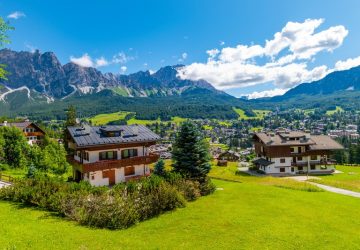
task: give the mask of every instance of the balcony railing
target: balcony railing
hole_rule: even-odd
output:
[[[336,164],[336,161],[332,159],[327,159],[329,160],[312,160],[310,161],[310,165],[331,165]],[[300,162],[292,162],[291,165],[294,166],[307,166],[308,164],[308,162],[307,161],[304,161]]]
[[[159,155],[154,154],[150,154],[146,156],[141,156],[133,157],[125,159],[107,160],[104,160],[92,163],[81,163],[73,158],[73,156],[69,156],[68,158],[68,162],[73,165],[80,167],[82,172],[84,173],[102,170],[110,169],[115,168],[119,168],[129,166],[145,164],[150,164],[155,162],[159,159]]]

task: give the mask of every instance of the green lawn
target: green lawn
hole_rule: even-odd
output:
[[[99,114],[88,119],[92,122],[93,125],[103,125],[108,123],[114,121],[125,119],[126,115],[130,114],[132,112],[120,111],[118,112],[106,114]]]
[[[335,110],[330,110],[326,111],[326,115],[332,115],[338,112],[342,112],[345,110],[339,106],[338,107],[337,105]]]
[[[343,173],[336,174],[323,176],[318,176],[322,179],[317,180],[313,179],[311,181],[319,183],[336,187],[350,190],[360,192],[360,165],[359,167],[347,166],[337,165],[336,169],[343,172]]]
[[[267,110],[252,110],[255,114],[255,116],[248,116],[246,115],[244,110],[237,108],[233,108],[233,109],[239,116],[238,120],[244,119],[242,120],[257,119],[263,119],[265,115],[269,113],[270,112],[272,111]]]
[[[140,223],[128,229],[114,231],[103,229],[96,229],[80,226],[74,222],[56,216],[50,213],[32,208],[24,207],[8,202],[0,201],[0,246],[4,249],[327,249],[360,249],[360,238],[358,234],[360,227],[360,199],[319,190],[315,187],[310,184],[297,182],[289,179],[268,177],[255,177],[240,173],[236,175],[237,163],[229,163],[228,167],[213,167],[209,176],[233,181],[213,180],[218,189],[214,194],[201,198],[197,201],[188,203],[185,208],[179,209]],[[166,169],[170,168],[171,160],[166,160]],[[309,190],[307,185],[314,187],[314,190]],[[339,170],[344,171],[345,167]]]
[[[6,202],[0,202],[0,246],[4,249],[177,249],[360,249],[360,239],[358,235],[360,228],[360,221],[354,218],[360,218],[360,199],[324,192],[306,192],[261,185],[250,182],[240,183],[214,180],[219,189],[214,194],[189,203],[186,208],[176,210],[139,224],[126,230],[113,231],[101,229],[93,229],[77,225],[76,223],[54,216],[50,213],[29,208],[19,207],[14,204]]]

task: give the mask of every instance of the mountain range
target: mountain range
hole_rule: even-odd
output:
[[[68,97],[75,94],[81,95],[97,93],[105,89],[109,89],[122,96],[133,97],[167,96],[176,95],[180,95],[187,90],[195,88],[201,88],[210,90],[214,92],[219,92],[212,85],[205,81],[197,81],[183,80],[178,78],[176,68],[182,65],[168,66],[160,69],[152,75],[149,71],[140,71],[136,73],[128,75],[116,75],[112,73],[103,73],[96,69],[91,67],[82,67],[71,62],[64,65],[61,64],[53,52],[40,53],[37,49],[34,53],[24,51],[18,52],[3,48],[0,52],[0,64],[6,65],[6,69],[9,73],[6,80],[1,80],[0,83],[3,87],[2,95],[2,99],[6,99],[6,92],[11,93],[18,89],[25,89],[29,92],[29,96],[45,97],[49,101]]]
[[[360,102],[360,66],[348,70],[333,72],[320,80],[309,83],[303,83],[291,89],[282,96],[249,100],[234,97],[216,89],[209,83],[203,80],[195,81],[180,79],[177,75],[177,69],[183,65],[166,66],[153,73],[142,71],[127,75],[104,73],[92,67],[82,67],[72,62],[62,65],[53,52],[18,52],[3,48],[0,52],[0,64],[4,65],[7,72],[7,80],[0,80],[0,115],[33,115],[39,117],[54,117],[54,112],[63,115],[67,105],[76,104],[83,113],[88,115],[100,112],[109,112],[119,110],[136,111],[137,115],[145,119],[160,117],[167,118],[175,115],[179,115],[195,118],[237,118],[232,107],[239,107],[243,109],[251,116],[251,109],[286,109],[300,106],[306,108],[321,107],[325,108],[336,105],[340,105],[344,108],[359,108]]]

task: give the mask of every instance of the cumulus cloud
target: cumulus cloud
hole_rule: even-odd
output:
[[[360,56],[355,58],[350,58],[344,61],[340,61],[336,62],[335,66],[335,70],[346,70],[360,65]]]
[[[121,66],[120,68],[120,72],[123,74],[127,71],[127,67],[125,66]]]
[[[100,67],[109,65],[109,62],[103,57],[99,57],[101,58],[96,59],[95,64],[96,67]]]
[[[23,12],[19,11],[14,11],[16,12],[11,13],[6,17],[10,19],[15,19],[15,20],[26,16]]]
[[[99,58],[93,59],[89,55],[88,53],[83,54],[81,57],[76,57],[72,56],[70,57],[70,61],[80,66],[85,67],[102,67],[107,66],[111,64],[126,64],[127,62],[135,59],[134,57],[126,55],[124,52],[120,52],[113,56],[111,60],[108,60],[104,57],[103,56]]]
[[[308,63],[313,61],[315,56],[322,51],[330,52],[342,45],[344,39],[348,34],[348,30],[342,25],[334,26],[324,30],[317,32],[317,30],[325,20],[322,19],[308,19],[303,22],[288,22],[281,31],[275,33],[272,39],[266,40],[264,45],[256,44],[247,45],[241,44],[234,47],[225,47],[220,50],[216,48],[205,51],[208,55],[208,59],[206,63],[193,63],[179,69],[178,74],[181,78],[186,79],[198,80],[203,79],[213,84],[219,89],[226,89],[251,86],[268,82],[273,82],[277,89],[287,89],[295,86],[300,83],[317,80],[323,77],[332,70],[324,65],[310,68]]]
[[[250,94],[244,95],[249,99],[254,99],[266,97],[271,97],[285,94],[289,89],[284,89],[276,88],[272,90],[267,90],[258,92],[256,91]]]
[[[70,57],[70,60],[71,62],[76,64],[82,67],[94,67],[94,63],[91,58],[87,53],[86,53],[81,56],[82,57],[77,57],[77,58],[73,56]]]

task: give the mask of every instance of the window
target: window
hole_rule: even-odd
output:
[[[295,148],[291,147],[290,149],[291,153],[294,153],[295,152]]]
[[[316,169],[315,165],[312,165],[310,166],[311,170],[315,170]]]
[[[103,152],[99,152],[99,160],[110,160],[117,159],[117,151],[107,151]]]
[[[125,167],[125,176],[134,175],[135,173],[135,167],[133,166],[128,166],[130,167]]]
[[[299,171],[302,171],[303,169],[302,165],[301,167],[300,165],[298,168]]]
[[[280,168],[280,172],[285,172],[285,168]]]
[[[301,157],[302,156],[298,157],[297,158],[298,161],[302,161],[304,159]]]
[[[281,158],[280,161],[280,163],[285,163],[285,161],[286,163],[285,158]]]
[[[311,160],[317,160],[317,156],[315,155],[311,155]]]
[[[87,152],[83,152],[83,159],[87,161],[89,161],[89,153]]]
[[[291,167],[291,172],[294,172],[294,167]]]
[[[124,159],[138,156],[138,150],[136,149],[126,149],[121,151],[121,155],[122,159]]]

